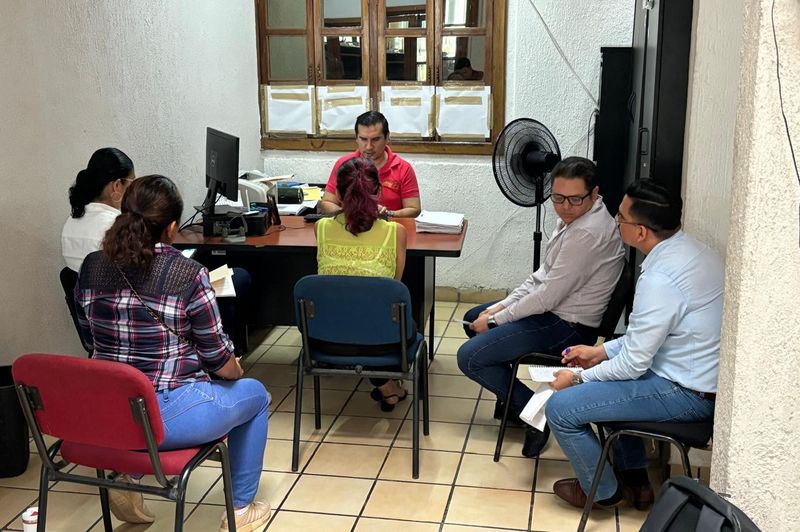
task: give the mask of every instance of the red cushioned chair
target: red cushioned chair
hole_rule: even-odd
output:
[[[231,477],[227,447],[221,439],[198,447],[160,452],[157,447],[164,441],[164,428],[155,392],[151,382],[143,373],[127,364],[61,355],[29,354],[16,359],[12,371],[21,405],[42,462],[40,477],[38,531],[45,531],[47,499],[49,481],[67,481],[99,487],[104,527],[106,531],[112,530],[108,501],[108,488],[121,489],[153,494],[176,501],[175,531],[183,530],[185,493],[191,472],[206,459],[216,457],[221,461],[229,532],[235,531],[231,486]],[[153,474],[160,486],[137,485],[116,481],[116,473]],[[62,472],[69,462],[96,469],[97,478]],[[43,438],[44,433],[59,439],[48,450]],[[106,471],[117,472],[107,477]],[[60,450],[61,460],[55,461]]]

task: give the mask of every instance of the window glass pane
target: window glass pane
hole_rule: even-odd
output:
[[[445,0],[444,23],[444,28],[474,27],[480,27],[484,26],[484,0]]]
[[[481,36],[461,37],[447,36],[442,39],[442,81],[478,81],[484,79],[485,41],[485,37]]]
[[[352,27],[361,25],[361,4],[360,0],[322,0],[322,16],[325,27]],[[293,0],[298,2],[301,0]]]
[[[426,39],[413,37],[391,37],[386,39],[386,72],[387,80],[400,81],[425,81],[427,77]]]
[[[307,69],[306,36],[270,36],[268,41],[270,68],[269,77],[270,81],[289,81],[308,80]]]
[[[268,26],[272,28],[304,28],[306,24],[306,3],[301,0],[268,0],[267,11]]]
[[[327,80],[335,80],[339,79],[352,80],[357,80],[362,78],[362,62],[361,39],[359,36],[329,36],[325,38],[324,53],[324,78]]]
[[[426,27],[426,3],[419,0],[386,0],[386,14],[387,26],[390,28],[422,28]]]

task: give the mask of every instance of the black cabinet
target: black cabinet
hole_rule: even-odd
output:
[[[632,86],[631,99],[633,118],[630,129],[625,177],[625,185],[639,178],[654,178],[680,196],[682,181],[684,134],[686,114],[693,7],[693,0],[636,0],[632,49]]]
[[[632,78],[632,47],[602,47],[601,52],[601,71],[599,109],[595,123],[594,147],[593,151],[597,169],[597,177],[596,181],[605,204],[611,214],[615,215],[624,194],[626,165],[628,158],[628,141],[633,115],[631,96]]]

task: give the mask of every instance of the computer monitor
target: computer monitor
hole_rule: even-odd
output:
[[[216,198],[218,193],[233,201],[237,201],[238,195],[239,138],[209,127],[207,131],[206,150],[206,186],[208,190],[202,209],[205,215],[213,215]]]

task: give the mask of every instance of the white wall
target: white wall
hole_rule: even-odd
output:
[[[684,228],[714,248],[723,257],[728,236],[731,189],[733,170],[733,144],[739,82],[739,67],[742,36],[743,0],[705,0],[694,3],[694,27],[691,58],[692,63],[688,96],[684,167]]]
[[[85,166],[94,148],[117,146],[133,159],[138,175],[158,172],[176,178],[188,206],[202,201],[204,182],[205,126],[211,126],[241,137],[241,166],[254,168],[259,158],[259,130],[254,6],[251,0],[224,0],[72,1],[6,0],[0,3],[0,91],[4,119],[0,131],[0,177],[4,191],[0,198],[0,295],[0,363],[7,363],[27,351],[80,352],[57,276],[63,265],[60,248],[60,229],[69,212],[67,190],[79,170]]]
[[[535,209],[519,209],[502,195],[494,180],[490,157],[465,156],[403,155],[414,167],[419,179],[424,209],[464,212],[471,223],[462,255],[459,259],[441,259],[437,272],[437,285],[461,287],[511,288],[522,282],[532,269],[532,242],[535,220]],[[535,118],[549,127],[557,138],[563,155],[586,155],[586,130],[594,103],[584,91],[557,52],[528,0],[508,0],[506,121],[521,117]],[[596,0],[581,2],[559,2],[555,0],[537,0],[535,3],[575,70],[596,99],[598,94],[601,46],[630,46],[633,22],[633,3],[629,0]],[[266,151],[264,155],[266,172],[273,175],[292,172],[300,179],[315,182],[326,181],[333,163],[340,153]],[[545,228],[548,235],[554,226],[556,216],[548,205]]]
[[[737,114],[735,128],[729,236],[727,247],[726,278],[719,385],[716,407],[711,487],[728,495],[765,531],[800,531],[800,447],[797,443],[800,432],[800,395],[796,386],[800,365],[797,348],[800,343],[800,314],[796,311],[800,290],[800,189],[781,112],[776,71],[775,38],[779,45],[783,102],[797,157],[800,126],[800,4],[795,0],[775,0],[775,36],[770,18],[773,0],[745,0]]]

